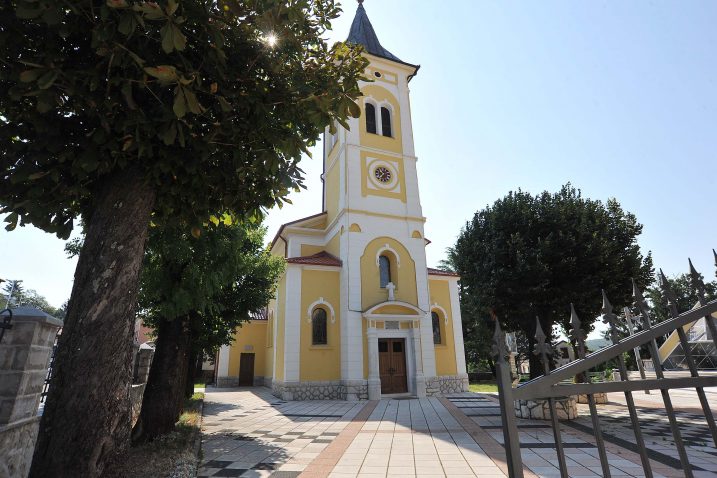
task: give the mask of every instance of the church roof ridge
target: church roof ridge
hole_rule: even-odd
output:
[[[325,251],[320,251],[320,252],[312,255],[288,258],[285,260],[289,263],[296,264],[319,265],[341,267],[342,263],[341,259]]]

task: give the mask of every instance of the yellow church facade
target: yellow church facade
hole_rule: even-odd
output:
[[[459,276],[426,267],[424,223],[419,195],[408,86],[419,67],[402,61],[381,46],[360,2],[348,41],[363,45],[370,64],[365,75],[373,81],[361,83],[361,117],[349,121],[349,129],[338,127],[333,135],[327,128],[324,139],[323,212],[281,226],[271,245],[271,252],[286,258],[287,268],[265,313],[238,329],[234,344],[222,348],[217,359],[217,382],[218,386],[263,385],[273,389],[274,394],[285,400],[330,399],[358,400],[405,394],[420,397],[454,393],[468,390],[458,291]]]

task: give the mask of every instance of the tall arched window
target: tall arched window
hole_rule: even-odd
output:
[[[392,137],[392,133],[391,114],[387,107],[381,107],[382,134],[384,136],[388,137]]]
[[[312,345],[327,345],[327,312],[322,308],[316,308],[312,315]]]
[[[376,134],[377,132],[376,109],[374,105],[370,103],[365,103],[366,121],[366,126],[367,132]]]
[[[440,319],[439,315],[435,312],[431,312],[432,322],[433,336],[433,340],[434,344],[442,344],[441,330],[440,323]]]
[[[385,288],[390,281],[391,283],[391,267],[389,258],[385,255],[381,255],[379,258],[380,288]]]

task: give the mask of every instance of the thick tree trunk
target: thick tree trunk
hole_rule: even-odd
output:
[[[189,398],[193,395],[194,391],[194,386],[196,377],[197,364],[198,358],[198,354],[196,345],[190,345],[190,350],[189,359],[187,365],[187,373],[185,385],[185,398]]]
[[[151,211],[154,205],[155,193],[144,181],[137,170],[127,169],[106,178],[96,189],[90,216],[86,218],[86,237],[78,260],[72,292],[53,368],[53,378],[42,417],[30,477],[96,477],[100,475],[106,462],[129,444],[130,418],[131,353],[139,279]]]
[[[136,425],[138,431],[134,437],[143,440],[151,440],[163,434],[173,431],[184,404],[184,394],[191,340],[187,317],[179,317],[173,320],[164,320],[160,322],[158,330],[158,337],[143,400],[139,419]]]

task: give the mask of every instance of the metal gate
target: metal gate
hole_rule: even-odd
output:
[[[571,338],[577,346],[577,360],[551,371],[549,367],[550,344],[545,343],[546,337],[537,320],[535,353],[542,359],[544,375],[515,388],[512,387],[510,367],[508,362],[505,336],[496,320],[493,351],[496,363],[506,457],[511,478],[523,478],[523,469],[518,430],[514,409],[514,400],[547,399],[561,478],[569,477],[555,402],[555,398],[576,395],[587,395],[594,436],[604,477],[611,476],[594,395],[603,392],[624,392],[630,418],[645,476],[649,478],[653,475],[632,393],[644,390],[660,390],[675,444],[685,476],[689,478],[693,475],[677,421],[669,390],[676,388],[695,388],[714,444],[717,449],[717,427],[703,387],[717,386],[717,376],[700,376],[688,343],[687,330],[699,319],[704,318],[714,342],[717,338],[717,321],[713,316],[717,311],[717,300],[706,303],[704,283],[690,262],[691,281],[700,299],[693,309],[682,314],[678,313],[675,295],[661,271],[661,288],[668,299],[671,318],[656,325],[651,324],[650,309],[637,285],[633,283],[634,304],[642,319],[642,331],[621,340],[617,328],[618,318],[604,292],[601,314],[609,328],[613,345],[587,355],[585,345],[586,334],[571,304]],[[677,331],[691,377],[667,378],[663,374],[655,338]],[[629,380],[626,366],[622,354],[642,345],[647,345],[654,367],[656,379]],[[583,378],[583,383],[565,384],[565,380],[571,380],[575,377],[586,377],[589,370],[612,359],[617,359],[621,380],[616,382],[589,383],[589,379]]]

